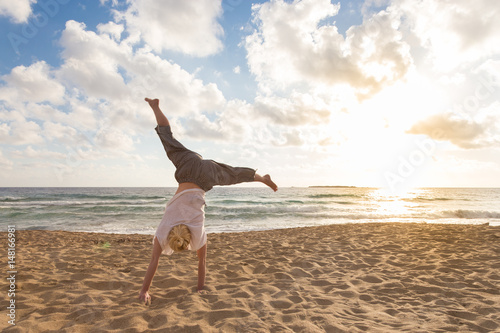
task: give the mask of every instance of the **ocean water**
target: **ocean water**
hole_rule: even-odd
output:
[[[500,188],[424,188],[397,195],[382,189],[370,188],[282,188],[276,193],[265,187],[217,187],[206,193],[206,227],[209,232],[236,232],[345,223],[394,222],[407,223],[488,224],[500,227]],[[6,230],[8,225],[15,225],[18,230],[37,229],[93,232],[154,234],[163,214],[166,203],[175,193],[176,188],[0,188],[0,230]]]

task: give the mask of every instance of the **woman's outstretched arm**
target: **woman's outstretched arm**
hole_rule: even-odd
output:
[[[200,293],[203,288],[205,283],[206,269],[206,261],[207,249],[207,245],[206,243],[203,247],[198,250],[197,251],[197,255],[199,260],[198,267],[198,293],[199,291]]]
[[[142,288],[140,292],[139,298],[144,304],[148,304],[151,300],[151,296],[149,294],[149,289],[151,285],[154,276],[157,270],[162,249],[156,237],[155,237],[153,246],[152,257],[145,276]]]

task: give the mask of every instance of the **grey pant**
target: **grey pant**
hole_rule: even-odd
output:
[[[170,126],[157,126],[155,129],[159,136],[169,159],[172,161],[176,168],[175,177],[178,183],[191,182],[197,185],[205,191],[209,191],[214,185],[230,185],[245,182],[253,182],[256,171],[254,169],[243,167],[234,167],[211,160],[206,160],[200,155],[186,148],[178,141],[173,136]]]

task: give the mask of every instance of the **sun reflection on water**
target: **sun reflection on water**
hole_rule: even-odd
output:
[[[397,193],[388,189],[382,188],[380,189],[375,189],[370,193],[368,193],[368,197],[374,204],[375,214],[382,214],[387,216],[400,217],[410,216],[413,208],[420,205],[416,200],[424,195],[428,191],[424,189],[411,189]]]

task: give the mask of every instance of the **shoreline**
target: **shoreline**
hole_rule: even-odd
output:
[[[237,234],[257,232],[261,232],[276,231],[292,229],[317,228],[332,226],[353,225],[381,225],[388,224],[417,225],[435,225],[458,226],[485,226],[494,228],[496,227],[500,227],[500,222],[475,222],[465,223],[462,221],[456,223],[448,222],[412,222],[373,222],[342,222],[317,225],[310,225],[286,227],[285,228],[281,227],[269,229],[246,230],[236,231],[215,231],[207,230],[207,226],[204,227],[207,231],[207,235],[216,234]],[[144,236],[149,236],[153,237],[156,229],[152,230],[151,233],[140,233],[118,232],[114,231],[110,232],[100,231],[69,230],[53,229],[17,229],[15,230],[24,232],[29,231],[37,231],[58,232],[94,234],[125,236],[133,235]],[[0,231],[0,235],[5,232]]]
[[[249,332],[294,330],[298,331],[369,332],[488,332],[500,329],[500,229],[485,225],[394,223],[345,224],[229,233],[208,233],[208,246],[206,295],[196,294],[196,271],[197,263],[195,251],[160,257],[160,266],[151,288],[153,301],[149,308],[140,304],[137,298],[152,250],[152,235],[95,233],[64,231],[30,230],[16,230],[17,291],[16,296],[17,311],[16,326],[9,327],[5,317],[0,326],[10,332],[34,332],[47,330],[100,332],[126,329],[131,332],[153,331],[236,332],[244,329]],[[1,237],[8,238],[3,231]]]

